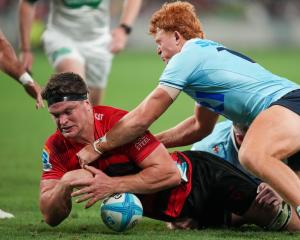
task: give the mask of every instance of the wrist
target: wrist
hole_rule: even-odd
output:
[[[93,142],[93,147],[95,151],[96,152],[100,155],[103,155],[104,151],[103,147],[102,149],[102,145],[105,141],[106,143],[106,135],[104,135],[104,136]]]
[[[34,82],[31,76],[26,72],[25,72],[19,77],[19,81],[22,85],[26,85],[33,84]]]
[[[124,23],[122,23],[118,26],[123,29],[126,34],[129,35],[132,31],[132,27]]]
[[[31,48],[21,48],[21,52],[31,52]]]

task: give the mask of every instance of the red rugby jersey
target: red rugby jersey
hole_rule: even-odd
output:
[[[110,176],[119,176],[138,173],[141,170],[138,165],[142,161],[161,143],[148,131],[145,135],[126,145],[116,149],[111,153],[106,154],[100,159],[95,161],[92,165],[101,170]],[[60,179],[66,172],[81,168],[76,155],[84,146],[83,144],[71,142],[67,139],[57,130],[54,134],[49,137],[45,144],[42,155],[43,169],[42,180],[51,179]],[[180,213],[186,198],[190,191],[191,179],[190,164],[188,160],[188,174],[189,182],[186,184],[182,184],[178,187],[173,189],[169,189],[158,193],[146,195],[138,195],[144,207],[144,215],[158,219],[166,220],[170,217],[177,217]],[[95,140],[101,137],[119,121],[127,112],[116,108],[104,106],[96,106],[94,109],[94,125],[95,129],[94,134]],[[179,163],[182,161],[173,153],[172,158]]]

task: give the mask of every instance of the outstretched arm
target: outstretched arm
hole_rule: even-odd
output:
[[[78,187],[83,187],[83,188],[73,193],[72,196],[78,196],[84,194],[78,202],[89,200],[85,207],[89,207],[99,200],[116,193],[130,192],[140,194],[149,194],[173,187],[179,185],[181,181],[181,176],[176,166],[176,163],[171,157],[164,146],[161,143],[154,151],[139,164],[139,167],[143,169],[138,174],[116,177],[110,177],[101,171],[90,166],[86,166],[86,169],[92,172],[95,178],[91,179],[74,181],[71,186]]]
[[[142,2],[142,0],[125,0],[124,3],[122,15],[121,17],[119,26],[112,31],[112,35],[111,52],[115,54],[123,50],[124,49],[128,39],[128,35],[130,34],[132,26],[139,12]]]
[[[42,98],[40,93],[40,89],[39,85],[35,82],[34,82],[30,76],[25,70],[20,61],[18,60],[14,50],[1,31],[0,32],[0,69],[13,78],[23,85],[23,86],[28,94],[32,97],[36,99],[36,107],[38,108],[43,107],[43,103]]]
[[[102,142],[96,142],[95,147],[100,151],[98,154],[94,149],[94,145],[88,145],[81,150],[77,155],[82,166],[99,158],[100,152],[105,152],[128,143],[143,135],[153,122],[161,116],[173,102],[173,100],[170,96],[165,90],[160,87],[157,87],[140,105],[130,112],[123,117],[115,126],[106,133],[106,140]]]
[[[219,115],[207,109],[207,108],[196,105],[195,107],[194,116],[191,117],[185,120],[173,128],[167,130],[156,135],[156,138],[161,142],[168,148],[173,147],[183,146],[192,144],[202,139],[211,133],[217,121]]]
[[[7,74],[13,78],[18,81],[19,78],[25,71],[21,64],[18,60],[14,50],[7,40],[2,32],[0,30],[0,68]]]

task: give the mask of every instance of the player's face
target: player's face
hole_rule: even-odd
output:
[[[83,137],[84,130],[89,123],[88,118],[92,112],[92,108],[88,101],[67,101],[65,102],[59,102],[51,105],[48,109],[54,120],[59,130],[60,130],[64,137],[71,139],[74,139]]]
[[[238,147],[241,146],[242,143],[246,134],[247,130],[247,128],[245,127],[241,127],[237,125],[234,125],[233,132],[234,130],[235,139],[238,146]]]
[[[176,32],[167,32],[163,30],[158,30],[154,37],[157,45],[157,52],[158,54],[165,63],[167,64],[170,59],[176,54],[180,51],[180,48],[178,36]]]

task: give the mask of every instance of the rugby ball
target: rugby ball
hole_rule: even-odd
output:
[[[143,209],[142,205],[140,201],[134,194],[130,193],[120,193],[114,194],[103,201],[100,207],[100,211],[101,217],[105,225],[109,228],[115,231],[120,232],[128,230],[134,227],[142,218],[143,213]]]

